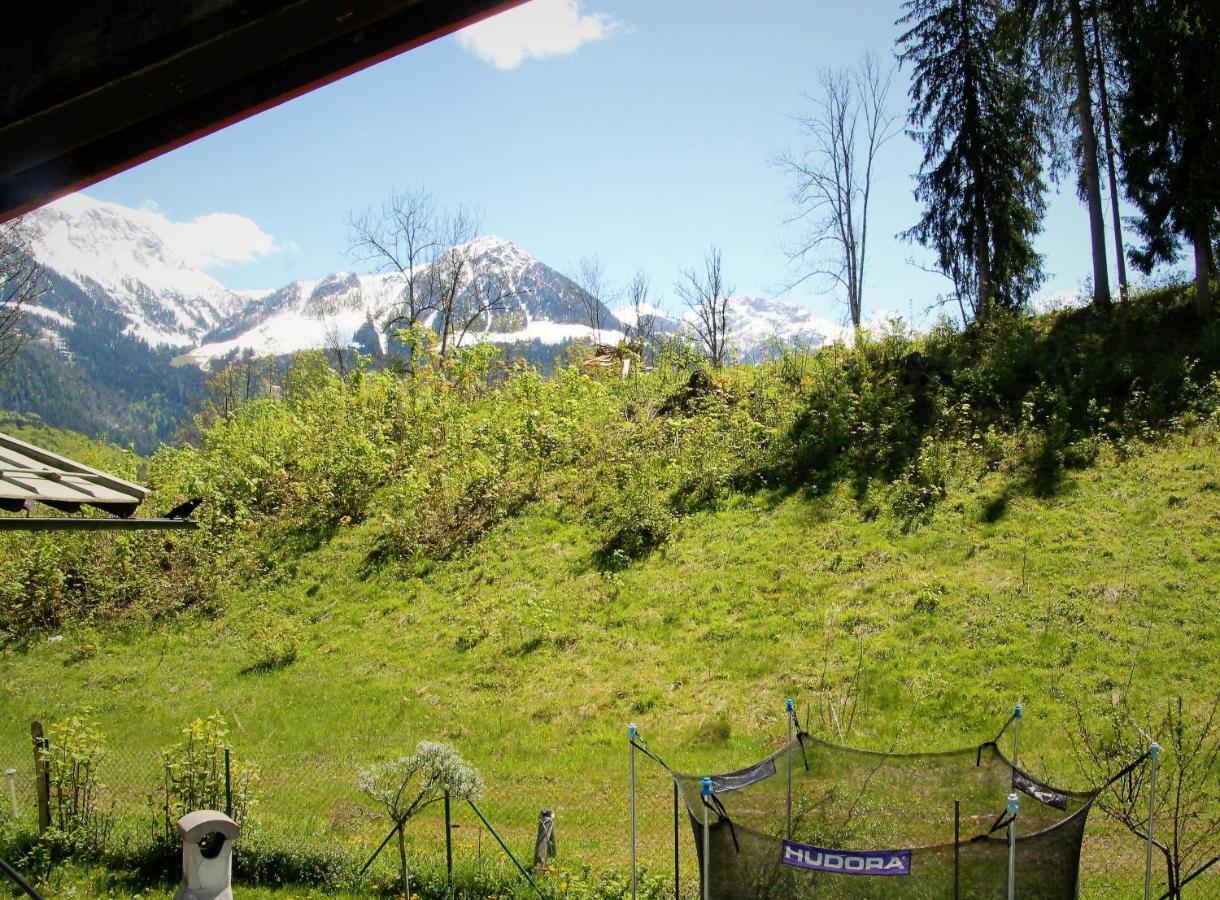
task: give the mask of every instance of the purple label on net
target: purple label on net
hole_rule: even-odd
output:
[[[781,862],[787,865],[814,871],[856,875],[891,876],[906,876],[911,874],[911,850],[849,851],[821,848],[785,840],[782,845]]]

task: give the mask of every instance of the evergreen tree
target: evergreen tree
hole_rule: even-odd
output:
[[[1093,303],[1105,307],[1111,303],[1101,185],[1100,158],[1097,126],[1094,113],[1094,86],[1100,82],[1095,56],[1086,41],[1086,29],[1091,30],[1096,14],[1093,4],[1087,5],[1080,0],[1015,0],[1015,18],[1020,31],[1013,37],[1028,44],[1034,68],[1029,74],[1036,91],[1031,99],[1054,133],[1072,136],[1079,192],[1087,207],[1090,230],[1093,270]],[[1065,155],[1055,146],[1049,151],[1053,159],[1052,172],[1065,167]]]
[[[1003,34],[1011,9],[1001,0],[907,0],[900,23],[909,27],[899,40],[901,61],[913,63],[911,132],[925,149],[915,193],[926,209],[919,222],[904,235],[935,251],[940,269],[953,281],[959,295],[974,297],[974,319],[984,322],[994,307],[1021,309],[1042,279],[1041,259],[1032,246],[1045,207],[1041,149],[1044,126],[1032,100],[1032,87],[1020,42],[1004,40]]]
[[[1118,0],[1110,5],[1114,35],[1124,71],[1123,85],[1118,97],[1120,150],[1127,194],[1141,214],[1135,225],[1145,245],[1130,254],[1132,261],[1146,273],[1158,262],[1176,260],[1182,238],[1193,245],[1197,310],[1202,317],[1212,314],[1209,280],[1215,268],[1215,243],[1220,236],[1220,69],[1217,65],[1217,50],[1220,46],[1220,7],[1212,0]]]

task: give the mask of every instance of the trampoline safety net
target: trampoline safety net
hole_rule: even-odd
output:
[[[799,732],[792,742],[753,767],[712,777],[712,800],[704,804],[699,776],[674,773],[690,815],[702,872],[704,815],[708,820],[708,896],[714,900],[771,898],[1004,898],[1008,882],[1007,795],[1017,794],[1015,880],[1017,896],[1047,900],[1076,898],[1080,853],[1088,811],[1096,794],[1061,790],[1042,783],[1008,762],[994,741],[963,750],[937,753],[895,754],[847,749]],[[791,764],[791,826],[788,821],[789,760]]]

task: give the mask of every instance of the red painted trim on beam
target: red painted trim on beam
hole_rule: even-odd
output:
[[[139,154],[122,163],[73,182],[42,199],[0,214],[0,223],[46,205],[59,198],[88,187],[101,181],[272,108],[394,57],[527,2],[527,0],[504,0],[480,13],[460,20],[341,69],[251,107],[157,147]]]

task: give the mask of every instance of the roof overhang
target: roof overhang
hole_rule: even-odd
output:
[[[191,0],[70,0],[58,3],[21,3],[6,11],[0,48],[0,222],[313,89],[519,3],[524,0]]]
[[[78,513],[85,508],[91,508],[106,514],[102,516],[75,516],[35,517],[28,515],[0,515],[0,530],[44,531],[49,530],[145,530],[194,528],[197,524],[184,515],[177,517],[174,513],[193,510],[197,500],[166,517],[136,518],[134,514],[150,493],[149,489],[93,468],[9,435],[0,432],[0,511],[11,513],[30,512],[40,504],[65,513]]]

